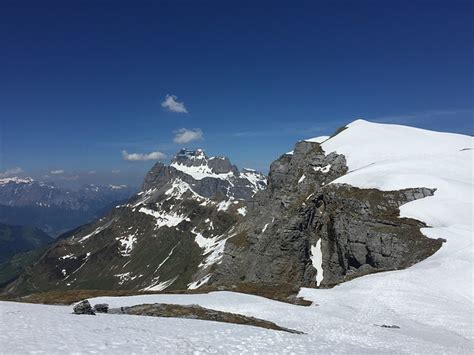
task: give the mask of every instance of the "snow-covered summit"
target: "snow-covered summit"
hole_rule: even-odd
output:
[[[349,124],[337,134],[331,138],[324,141],[322,145],[326,152],[336,151],[345,155],[350,170],[355,170],[376,162],[398,159],[432,157],[444,156],[473,146],[473,137],[459,134],[439,132],[399,125],[375,123],[359,119]]]
[[[401,216],[409,216],[423,221],[432,226],[445,226],[457,224],[472,225],[472,198],[473,184],[472,167],[473,155],[472,150],[474,138],[466,135],[439,132],[399,125],[374,123],[359,119],[349,124],[337,134],[320,144],[326,153],[336,152],[345,156],[349,172],[333,182],[345,183],[362,188],[374,188],[387,191],[416,187],[425,187],[438,189],[434,196],[409,203],[401,208]]]
[[[230,163],[229,159],[222,157],[208,157],[202,149],[193,150],[181,149],[171,162],[170,166],[191,176],[196,180],[200,180],[208,177],[222,179],[227,179],[232,176],[240,174],[239,173],[238,169]]]
[[[231,181],[237,179],[247,179],[254,192],[263,189],[266,185],[266,180],[264,176],[252,169],[243,169],[241,173],[238,168],[230,162],[230,160],[226,157],[219,156],[215,157],[208,157],[202,149],[192,150],[182,149],[174,158],[169,166],[188,175],[196,180],[201,180],[205,178],[212,178]]]
[[[0,185],[5,185],[9,183],[18,184],[29,184],[35,181],[30,177],[24,177],[26,178],[18,177],[7,177],[5,178],[0,178]]]

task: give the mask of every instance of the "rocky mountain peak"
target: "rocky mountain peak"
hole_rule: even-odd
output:
[[[203,149],[190,150],[185,148],[183,148],[177,153],[172,162],[175,162],[185,164],[189,164],[197,161],[198,163],[202,161],[206,161],[208,158]]]
[[[143,191],[152,190],[160,191],[163,189],[169,189],[169,186],[180,186],[182,190],[191,191],[196,195],[206,198],[217,200],[227,199],[248,200],[258,191],[266,188],[266,179],[264,175],[251,169],[243,169],[242,172],[234,165],[230,161],[227,157],[208,157],[202,149],[194,150],[182,149],[176,155],[168,166],[161,163],[156,163],[146,176],[144,182],[142,189]]]
[[[185,149],[180,150],[169,165],[174,168],[190,175],[199,180],[206,177],[224,178],[227,176],[215,176],[222,174],[228,174],[229,176],[234,174],[238,175],[239,171],[237,167],[233,165],[227,157],[208,157],[202,149],[191,150]]]

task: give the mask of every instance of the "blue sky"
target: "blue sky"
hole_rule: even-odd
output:
[[[173,1],[57,1],[2,1],[0,7],[0,170],[3,175],[8,169],[21,168],[24,175],[40,177],[54,170],[65,172],[52,175],[57,179],[91,182],[122,182],[139,184],[154,160],[128,161],[124,157],[141,159],[154,152],[151,158],[170,157],[181,147],[203,147],[210,155],[227,155],[240,167],[251,167],[266,171],[270,162],[291,148],[298,139],[331,133],[340,126],[360,117],[370,120],[411,125],[430,129],[473,134],[473,2],[467,1]],[[167,95],[176,95],[168,98],[168,105],[162,106]]]

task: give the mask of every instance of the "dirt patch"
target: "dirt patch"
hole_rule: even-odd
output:
[[[190,319],[195,319],[212,321],[235,324],[253,326],[268,329],[287,332],[295,334],[304,334],[303,332],[282,327],[272,322],[252,317],[248,317],[243,315],[209,309],[196,305],[179,305],[155,303],[157,304],[145,304],[128,307],[124,307],[110,310],[109,313],[159,317],[166,317]]]
[[[20,297],[9,295],[0,295],[0,300],[44,304],[55,304],[70,305],[85,299],[103,296],[117,297],[150,294],[203,294],[218,291],[229,291],[255,295],[286,303],[303,306],[308,306],[313,303],[297,296],[299,291],[299,287],[289,284],[251,283],[240,283],[236,285],[234,284],[215,286],[205,286],[195,290],[162,291],[158,292],[146,292],[134,290],[82,290],[54,291],[32,294]]]

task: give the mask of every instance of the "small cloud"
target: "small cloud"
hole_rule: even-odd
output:
[[[194,129],[190,129],[182,128],[174,132],[175,136],[173,140],[176,143],[183,144],[198,140],[203,140],[203,134],[202,130],[198,128]]]
[[[50,174],[55,175],[61,175],[65,173],[66,172],[62,169],[57,169],[59,170],[54,170],[50,171]]]
[[[166,95],[165,99],[161,104],[161,106],[169,111],[177,113],[188,113],[188,112],[183,102],[178,102],[177,100],[177,96],[173,95]]]
[[[141,161],[156,160],[160,160],[166,158],[166,156],[164,153],[157,151],[158,152],[144,153],[129,153],[125,150],[122,151],[122,156],[124,160],[131,161]]]
[[[113,170],[110,172],[113,174],[119,174],[121,171],[117,169]]]
[[[23,169],[19,167],[13,167],[15,168],[8,169],[3,172],[0,172],[0,176],[1,178],[8,177],[18,174],[22,173],[23,171]]]
[[[95,175],[96,174],[96,170],[91,170],[87,172],[89,173],[87,174],[91,175]]]

